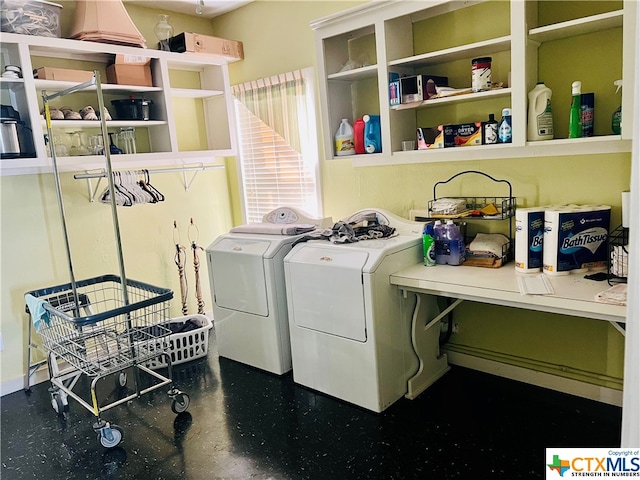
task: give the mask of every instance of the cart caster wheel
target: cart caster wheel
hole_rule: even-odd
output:
[[[53,408],[56,413],[66,420],[69,409],[67,395],[62,392],[57,391],[50,393],[51,399],[51,403]]]
[[[111,425],[101,429],[98,433],[98,440],[103,447],[107,448],[111,448],[115,447],[122,441],[124,436],[123,431],[119,426],[115,425]]]
[[[127,373],[125,372],[120,372],[115,376],[115,380],[116,386],[122,388],[126,386],[127,382]]]
[[[184,413],[188,408],[190,403],[190,399],[187,393],[179,392],[173,397],[173,401],[171,407],[172,411],[176,414]]]

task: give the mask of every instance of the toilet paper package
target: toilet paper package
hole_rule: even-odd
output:
[[[571,273],[578,273],[606,268],[608,263],[608,248],[607,243],[610,221],[610,215],[611,207],[606,205],[569,205],[560,207],[547,208],[544,215],[543,256],[543,272],[550,275],[565,275]]]
[[[545,207],[516,208],[515,217],[515,270],[522,273],[532,273],[541,272],[543,265],[543,242]]]

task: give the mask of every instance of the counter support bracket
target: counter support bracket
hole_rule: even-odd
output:
[[[417,373],[408,380],[406,398],[413,400],[437,380],[450,370],[446,354],[440,354],[439,340],[440,336],[440,322],[446,316],[464,300],[458,299],[440,313],[436,296],[416,293],[416,304],[411,325],[411,337],[413,348],[419,359],[420,363]]]

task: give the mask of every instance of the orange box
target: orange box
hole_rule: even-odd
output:
[[[35,70],[34,78],[50,80],[76,82],[83,82],[93,79],[93,71],[85,71],[68,69],[49,67],[40,67]]]
[[[242,42],[193,33],[185,32],[177,35],[168,40],[171,51],[180,53],[187,52],[218,55],[235,60],[240,60],[244,58],[243,46]]]

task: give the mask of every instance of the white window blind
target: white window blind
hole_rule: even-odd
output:
[[[312,68],[233,86],[239,142],[240,173],[246,223],[261,223],[263,215],[281,206],[296,207],[315,217],[321,217],[321,210],[315,105]]]

